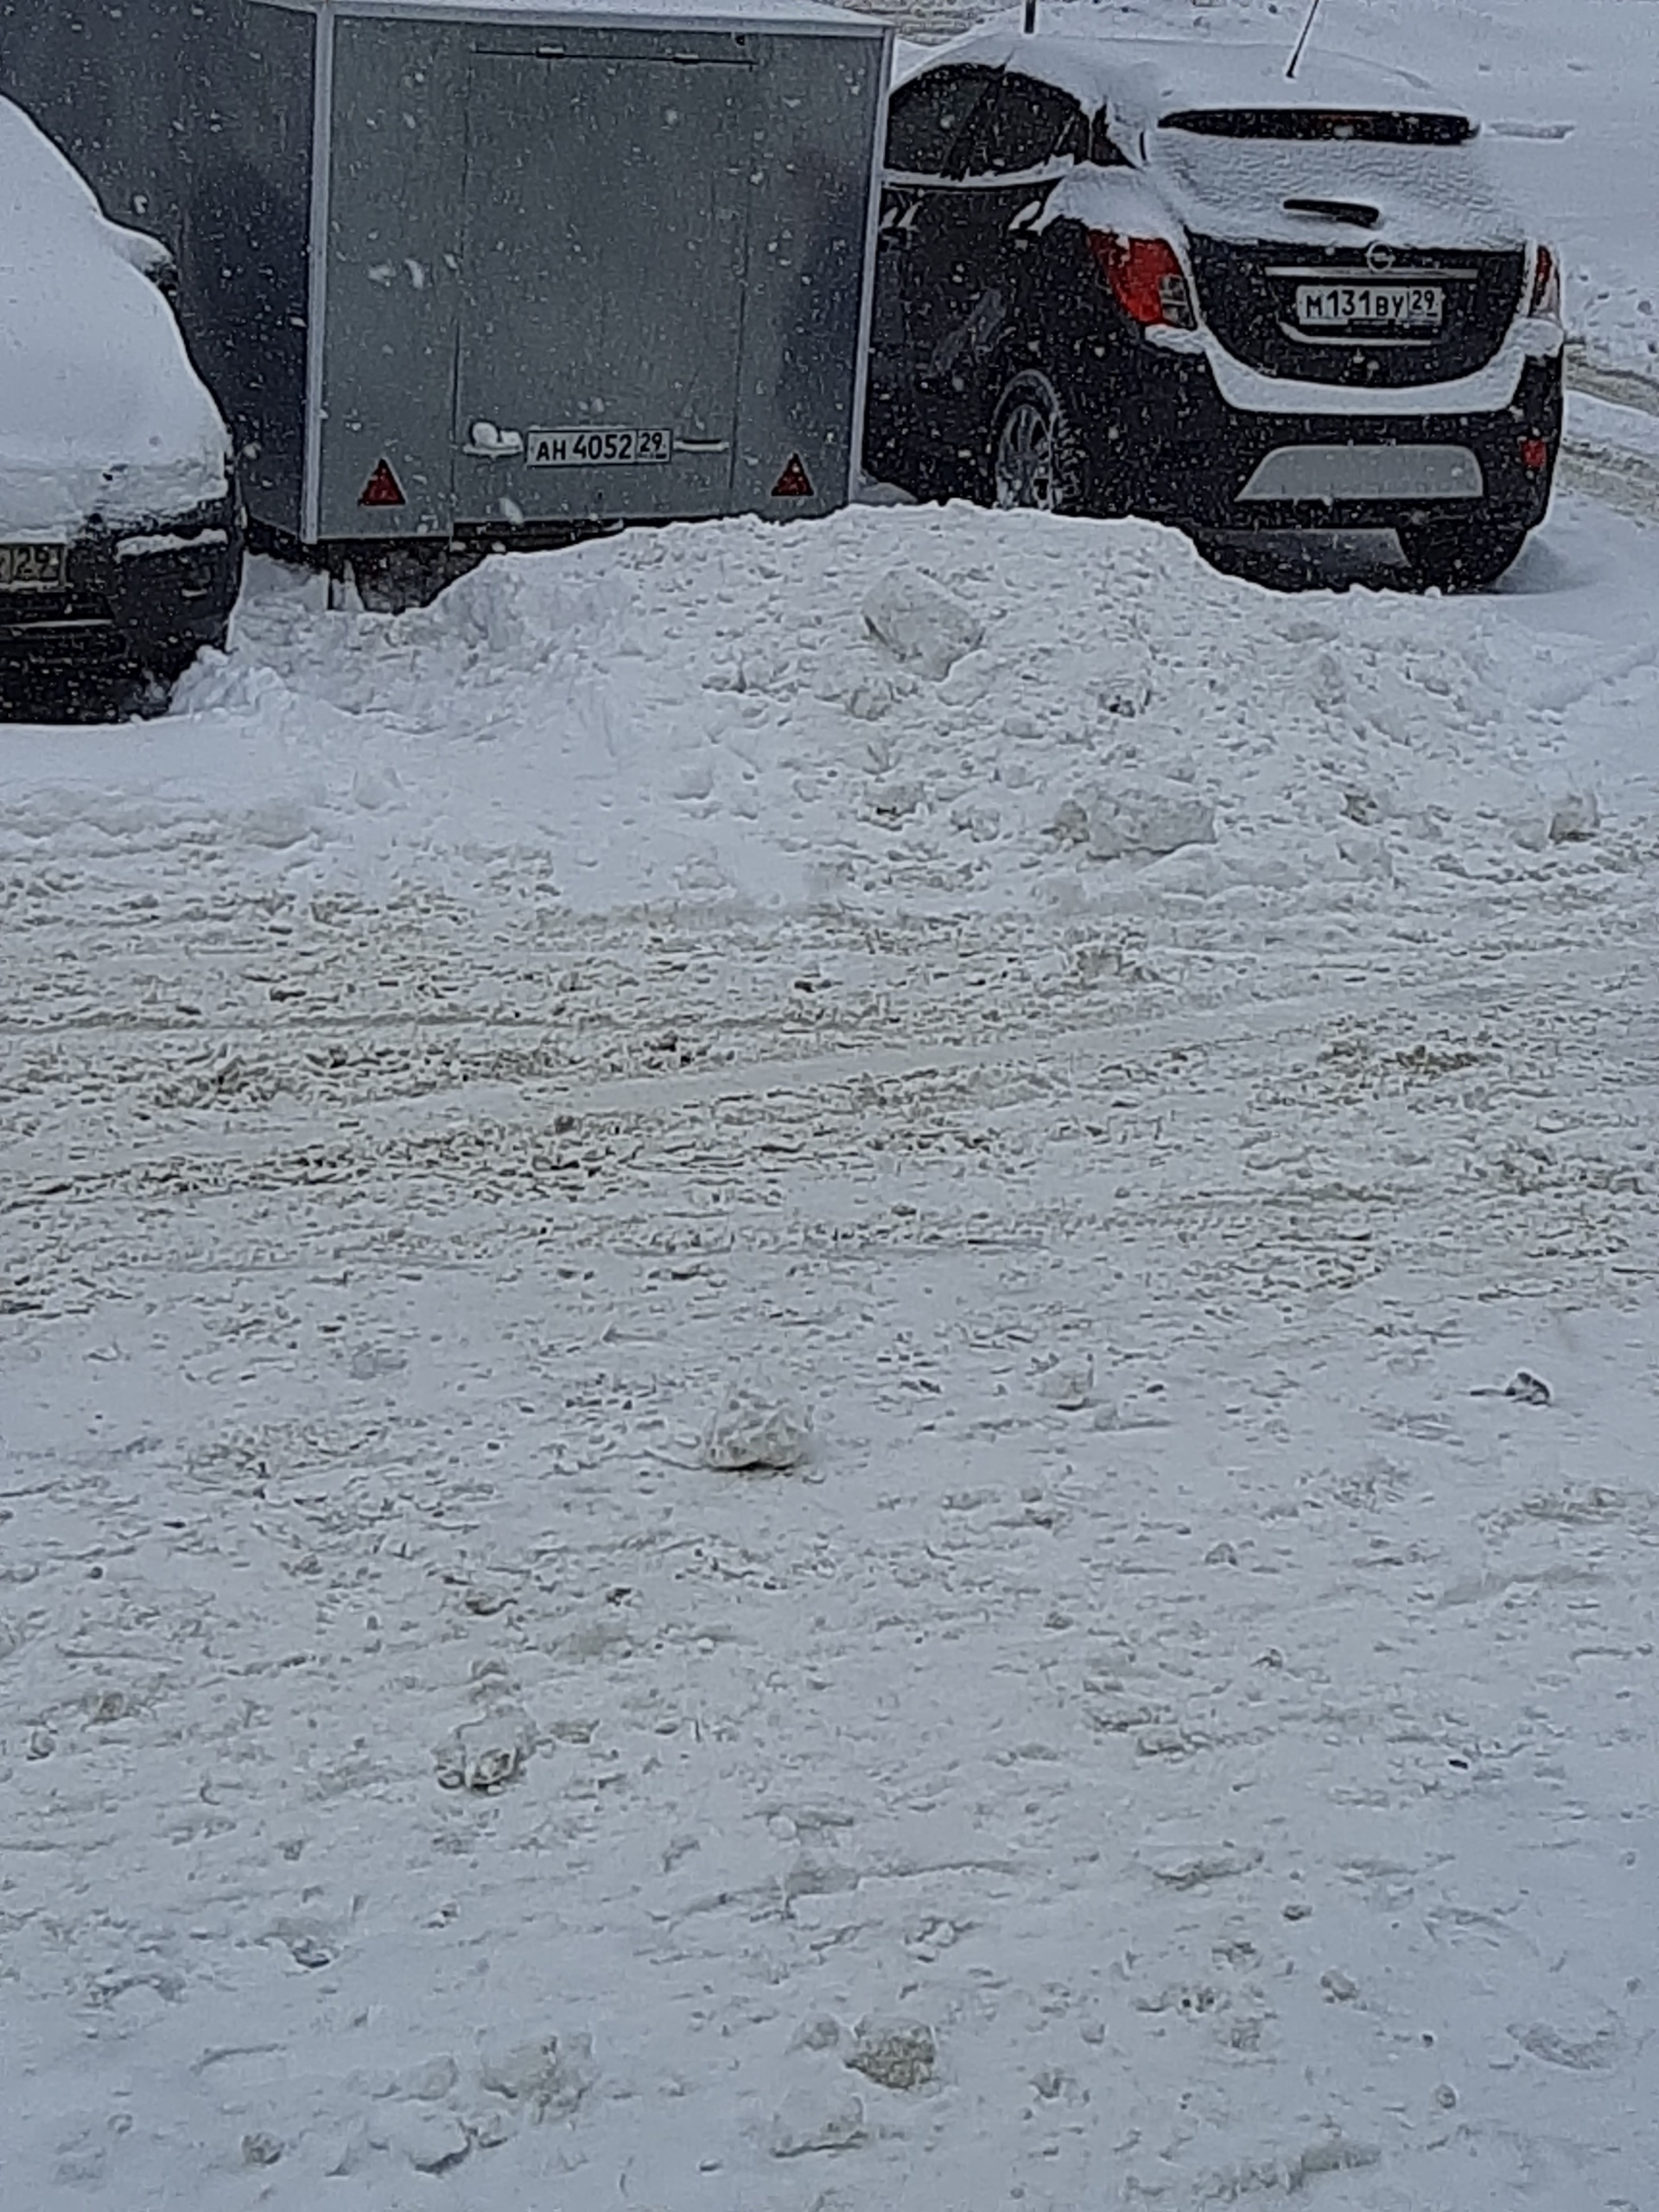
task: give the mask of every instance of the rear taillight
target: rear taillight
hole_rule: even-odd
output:
[[[1198,325],[1190,287],[1173,247],[1164,239],[1154,238],[1125,238],[1109,232],[1090,231],[1087,235],[1090,250],[1118,304],[1133,321],[1146,329],[1159,327],[1191,330]]]
[[[1529,312],[1532,315],[1560,320],[1562,300],[1560,272],[1555,256],[1548,246],[1541,245],[1537,249]]]

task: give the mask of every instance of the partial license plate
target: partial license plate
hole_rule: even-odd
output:
[[[67,579],[67,547],[60,543],[0,543],[0,591],[55,590],[63,588]]]
[[[525,459],[528,466],[548,467],[613,467],[667,463],[672,459],[673,436],[670,429],[590,425],[562,429],[531,429],[527,435]]]
[[[1300,326],[1311,330],[1439,329],[1444,316],[1444,288],[1439,285],[1362,283],[1300,284],[1296,290],[1295,314]]]

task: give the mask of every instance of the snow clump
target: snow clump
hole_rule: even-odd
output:
[[[793,2158],[817,2152],[835,2152],[855,2147],[867,2139],[862,2102],[856,2095],[827,2097],[816,2090],[803,2088],[790,2093],[771,2126],[771,2154],[779,2158]]]
[[[880,580],[867,594],[861,610],[867,629],[903,664],[934,681],[945,677],[956,662],[982,643],[983,628],[968,609],[913,572],[896,569]]]
[[[1039,1372],[1038,1385],[1042,1396],[1061,1411],[1077,1411],[1085,1408],[1092,1401],[1095,1381],[1094,1360],[1091,1353],[1084,1352],[1074,1357],[1056,1357]]]
[[[812,1430],[809,1412],[792,1394],[764,1382],[735,1382],[728,1389],[703,1436],[703,1457],[709,1468],[729,1471],[793,1471],[804,1465],[811,1454]]]
[[[591,2089],[596,2077],[591,2037],[584,2034],[564,2037],[550,2036],[484,2056],[479,2075],[483,2088],[527,2109],[536,2120],[571,2116]]]
[[[1599,805],[1594,791],[1588,789],[1531,796],[1509,817],[1510,833],[1514,842],[1527,851],[1541,852],[1549,845],[1584,842],[1594,836],[1600,824]]]
[[[1599,804],[1594,791],[1568,791],[1557,795],[1552,805],[1548,827],[1548,841],[1556,843],[1576,842],[1592,837],[1599,826]]]
[[[492,1794],[521,1775],[532,1748],[533,1732],[525,1717],[509,1707],[460,1727],[435,1753],[438,1783],[445,1789],[463,1789],[480,1794]]]
[[[1061,806],[1053,825],[1058,836],[1084,846],[1090,858],[1108,860],[1126,856],[1157,857],[1191,845],[1214,843],[1216,836],[1213,804],[1187,782],[1160,779],[1143,779],[1119,785],[1090,785]]]
[[[867,2018],[857,2024],[854,2049],[846,2060],[847,2065],[882,2086],[897,2090],[916,2090],[932,2080],[937,2063],[937,2047],[932,2030],[922,2021],[899,2018]]]

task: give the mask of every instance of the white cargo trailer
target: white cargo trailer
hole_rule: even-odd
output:
[[[0,81],[81,167],[112,216],[162,237],[176,257],[181,315],[198,363],[236,430],[251,519],[274,539],[340,559],[392,552],[439,576],[450,549],[542,544],[618,520],[823,514],[849,498],[861,441],[862,363],[873,270],[874,191],[892,35],[876,22],[797,0],[695,8],[663,0],[0,0]]]

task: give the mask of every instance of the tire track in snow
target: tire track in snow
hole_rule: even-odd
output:
[[[1636,372],[1614,370],[1589,361],[1570,343],[1566,359],[1566,380],[1569,389],[1659,416],[1659,382]]]
[[[1564,442],[1560,466],[1562,480],[1570,487],[1642,522],[1659,521],[1659,462],[1650,455],[1569,432]],[[1586,360],[1569,345],[1565,371],[1567,390],[1659,418],[1659,384],[1637,373],[1602,368]]]
[[[1643,455],[1573,441],[1565,444],[1560,461],[1560,475],[1567,486],[1642,523],[1659,523],[1659,462]],[[1659,655],[1659,648],[1649,647],[1638,666]]]
[[[1322,1031],[1352,1002],[1349,986],[1143,1019],[1027,1026],[976,1042],[881,1043],[867,1039],[806,1054],[727,1060],[712,1067],[603,1077],[547,1074],[499,1082],[462,1079],[415,1097],[360,1100],[354,1115],[372,1111],[378,1139],[416,1142],[454,1129],[457,1111],[495,1127],[550,1128],[554,1116],[664,1118],[700,1105],[839,1093],[861,1082],[962,1076],[1044,1065],[1078,1088],[1175,1053],[1274,1045]],[[1475,974],[1466,952],[1395,978],[1373,1006],[1406,1027],[1426,1016],[1500,1018],[1506,1002],[1518,1011],[1530,992],[1559,972],[1557,952],[1513,953],[1503,963],[1501,994],[1492,976]],[[291,1157],[318,1160],[362,1126],[334,1104],[314,1115],[278,1114],[276,1127],[214,1128],[209,1147],[217,1162],[252,1164],[269,1157],[274,1135]],[[176,1143],[162,1138],[113,1150],[105,1142],[84,1179],[86,1194],[176,1157]],[[50,1138],[17,1140],[8,1148],[10,1165],[21,1175],[62,1160],[73,1117],[58,1114]],[[1577,970],[1584,980],[1612,986],[1641,979],[1641,963],[1625,952],[1610,950],[1586,952]],[[306,1027],[287,1022],[254,1037],[237,1030],[251,1055],[277,1042],[302,1053]],[[499,1020],[459,1016],[448,1024],[499,1035]],[[0,1205],[2,1212],[36,1204],[36,1195],[20,1191]],[[68,1197],[82,1178],[73,1173],[44,1195]]]

